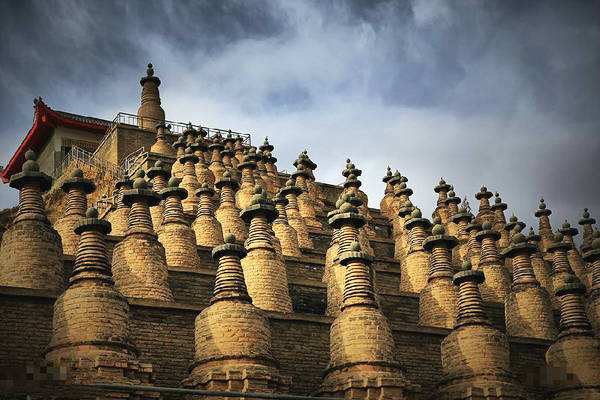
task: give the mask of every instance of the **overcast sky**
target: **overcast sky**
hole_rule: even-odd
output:
[[[370,196],[370,205],[377,208],[384,189],[381,179],[388,164],[408,177],[414,192],[413,201],[429,216],[435,203],[434,187],[441,175],[476,207],[473,196],[482,184],[499,193],[515,214],[530,224],[540,196],[545,196],[555,227],[566,217],[575,225],[584,207],[600,218],[600,2],[564,1],[301,1],[119,1],[0,1],[0,163],[4,166],[32,124],[32,99],[39,95],[54,109],[111,119],[120,111],[135,113],[139,104],[139,80],[150,60],[162,81],[161,96],[167,118],[251,133],[255,144],[267,136],[274,145],[279,168],[290,170],[292,161],[305,147],[318,166],[317,179],[338,184],[347,156],[363,171],[363,189]],[[4,184],[0,188],[0,207],[16,204],[16,192]]]

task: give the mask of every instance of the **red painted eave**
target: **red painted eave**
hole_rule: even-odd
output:
[[[26,136],[13,155],[1,174],[0,177],[4,183],[8,182],[11,175],[20,171],[22,165],[25,160],[24,155],[27,150],[31,149],[39,154],[41,150],[50,137],[53,130],[56,126],[61,126],[98,133],[104,133],[107,129],[107,125],[104,124],[80,121],[58,113],[50,108],[40,100],[37,100],[35,107],[33,124]]]

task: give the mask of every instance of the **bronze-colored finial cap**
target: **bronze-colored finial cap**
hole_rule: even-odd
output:
[[[268,138],[269,137],[265,137],[265,138],[262,145],[258,148],[262,151],[270,152],[274,150],[274,146],[269,143]]]
[[[576,236],[579,232],[577,228],[571,226],[569,222],[566,219],[559,230],[560,234],[561,233],[565,236],[569,236],[571,237]]]
[[[434,247],[444,247],[450,249],[454,248],[458,244],[458,240],[454,236],[446,235],[446,231],[444,227],[441,222],[441,220],[437,215],[433,220],[433,227],[431,232],[431,236],[426,237],[422,244],[423,248],[427,251],[431,251]],[[407,221],[411,222],[412,220]]]
[[[507,209],[507,204],[502,202],[502,200],[498,192],[495,192],[494,195],[495,196],[494,203],[491,207],[492,210],[501,210],[503,211]]]
[[[194,154],[194,149],[193,151],[192,147],[188,146],[185,150],[185,154],[179,158],[179,163],[184,164],[187,162],[191,162],[195,164],[199,162],[199,157]]]
[[[224,144],[223,144],[221,135],[218,132],[213,138],[212,142],[211,143],[207,148],[211,151],[215,150],[222,151],[224,148]]]
[[[362,184],[362,183],[354,174],[350,174],[346,179],[343,186],[344,186],[344,188],[354,187],[359,188]]]
[[[192,122],[188,122],[184,131],[183,132],[183,136],[190,136],[194,137],[194,138],[198,136],[198,132],[194,129],[192,124],[190,123]]]
[[[514,229],[514,233],[511,239],[509,246],[501,252],[502,255],[511,258],[516,254],[525,252],[525,253],[530,255],[534,253],[538,250],[536,244],[531,243],[530,239],[522,233],[522,229],[524,228],[524,224],[516,224]]]
[[[399,186],[400,187],[395,188],[394,191],[394,196],[398,197],[402,195],[410,196],[413,194],[413,190],[407,186],[406,182],[401,182]]]
[[[453,204],[459,204],[461,203],[461,199],[460,198],[456,196],[456,194],[452,185],[450,185],[449,190],[447,194],[447,200],[446,198],[445,203],[446,205]]]
[[[347,161],[346,168],[342,171],[342,175],[347,178],[351,173],[357,177],[361,175],[362,171],[361,170],[356,168],[356,167],[350,160],[350,159],[345,160]]]
[[[208,147],[205,139],[199,136],[194,140],[195,141],[188,146],[194,151],[204,151],[208,150]]]
[[[246,256],[247,252],[243,246],[236,244],[236,238],[232,233],[225,235],[224,240],[224,244],[214,247],[212,251],[212,255],[213,259],[217,260],[223,256],[230,255],[241,259]]]
[[[526,226],[525,225],[522,221],[519,221],[517,217],[516,217],[513,213],[509,219],[509,222],[505,225],[504,229],[508,231],[509,232],[513,231],[516,227],[517,226],[521,226],[521,230],[522,229]]]
[[[386,174],[382,179],[382,181],[385,183],[387,183],[392,179],[393,175],[390,166],[387,166]]]
[[[106,234],[110,233],[112,228],[110,222],[104,220],[98,219],[99,215],[98,210],[93,207],[89,207],[86,212],[85,218],[80,219],[74,229],[74,232],[79,235],[80,234],[87,231],[97,231]]]
[[[410,214],[407,221],[405,223],[405,228],[409,230],[416,226],[422,226],[426,229],[431,228],[431,222],[427,218],[423,218],[421,210],[417,207],[415,207]]]
[[[66,192],[72,189],[77,188],[82,190],[88,194],[93,192],[96,190],[96,186],[92,180],[84,178],[84,174],[82,170],[77,167],[64,182],[61,186],[61,189]]]
[[[525,236],[522,232],[523,226],[521,225],[516,225],[514,229],[514,233],[511,239],[511,244],[518,244],[526,242],[527,238]]]
[[[294,161],[293,165],[296,166],[299,164],[301,164],[305,166],[312,171],[313,171],[317,168],[317,164],[315,163],[309,158],[307,150],[305,150],[299,154],[298,158]]]
[[[458,210],[456,214],[452,216],[451,221],[457,224],[462,221],[469,223],[473,220],[474,216],[471,212],[467,210],[466,206],[463,204]]]
[[[264,154],[264,162],[274,164],[279,160],[277,158],[273,156],[271,152],[267,152],[265,153]]]
[[[188,146],[187,145],[183,136],[181,136],[173,143],[172,147],[176,149],[180,148],[184,148]]]
[[[453,281],[454,285],[459,286],[461,283],[471,281],[477,284],[481,284],[485,281],[485,277],[482,271],[476,270],[472,270],[472,266],[470,260],[465,260],[461,266],[461,270],[453,275]]]
[[[393,174],[389,181],[390,184],[393,185],[400,183],[402,179],[402,176],[398,170],[396,170]]]
[[[587,262],[593,262],[600,259],[600,231],[596,229],[593,233],[592,240],[590,247],[590,249],[583,254],[583,259]]]
[[[240,216],[244,221],[248,223],[257,215],[263,215],[269,223],[276,219],[278,213],[272,201],[268,199],[267,195],[263,188],[260,185],[256,185],[254,189],[254,194],[251,199],[250,205],[240,212]]]
[[[478,200],[482,199],[483,198],[489,199],[490,198],[493,196],[492,192],[488,191],[487,187],[486,186],[482,186],[479,192],[475,194],[475,198]]]
[[[547,209],[547,207],[543,198],[541,198],[538,206],[538,210],[535,212],[535,216],[538,217],[540,217],[544,215],[551,215],[551,210]]]
[[[160,203],[160,196],[148,187],[148,183],[145,179],[145,172],[140,169],[136,174],[133,183],[133,189],[127,190],[124,191],[122,200],[127,206],[131,206],[134,202],[139,201],[143,201],[147,202],[149,206],[154,206]]]
[[[160,86],[161,82],[159,78],[154,76],[154,70],[152,62],[147,64],[146,76],[141,78],[140,81],[141,87],[142,85],[143,87],[146,82],[150,81],[154,82],[157,86]]]
[[[208,185],[208,183],[204,182],[199,189],[196,190],[195,193],[196,196],[199,197],[202,195],[206,195],[210,197],[214,196],[215,192],[213,188]]]
[[[335,229],[339,228],[345,224],[354,225],[352,226],[360,227],[364,225],[366,221],[364,217],[360,214],[359,214],[357,206],[352,204],[352,198],[355,196],[347,196],[344,201],[338,209],[338,212],[329,218],[329,224]]]
[[[298,195],[302,193],[302,189],[299,187],[295,185],[295,181],[291,179],[289,179],[285,182],[285,186],[280,189],[282,195],[286,196],[290,194]]]
[[[442,178],[441,178],[437,186],[434,187],[434,192],[438,193],[442,191],[446,191],[447,192],[451,189],[451,185],[447,184],[445,180]]]
[[[133,182],[133,188],[136,189],[148,189],[148,183],[145,178],[145,173],[142,169],[138,170],[135,176],[135,178]]]
[[[547,246],[547,251],[552,253],[553,252],[557,250],[562,250],[566,251],[571,248],[570,244],[563,241],[564,237],[562,233],[558,231],[553,235],[552,240],[554,241]]]
[[[342,266],[346,266],[351,262],[356,261],[361,262],[368,265],[373,261],[373,257],[362,251],[359,241],[353,241],[350,246],[350,250],[345,252],[341,253],[339,257],[339,261]]]
[[[230,172],[229,171],[225,171],[222,176],[221,179],[216,182],[215,183],[215,187],[220,190],[221,189],[226,186],[230,187],[234,190],[237,190],[239,187],[239,183],[233,178],[232,177]]]
[[[298,164],[296,170],[291,175],[291,177],[295,179],[296,177],[301,176],[306,177],[306,178],[310,177],[310,173],[305,167],[303,164]]]
[[[161,190],[159,193],[162,198],[165,199],[171,196],[177,196],[181,200],[182,200],[188,197],[188,193],[186,189],[178,186],[181,182],[181,178],[171,177],[168,182],[167,188]]]
[[[251,150],[244,150],[243,155],[243,162],[239,163],[237,167],[241,172],[244,169],[251,169],[253,170],[257,168],[257,165],[255,161],[254,161],[256,157],[256,154],[253,149],[249,149]]]
[[[18,173],[14,174],[10,177],[9,186],[13,188],[18,189],[31,182],[35,182],[39,184],[42,191],[46,191],[49,190],[52,184],[52,178],[46,174],[40,171],[39,165],[37,161],[37,154],[30,149],[25,152],[25,161],[22,166],[22,171]]]
[[[579,221],[579,225],[592,225],[596,223],[596,221],[595,219],[590,217],[590,212],[589,214],[588,208],[584,208],[583,214],[581,219]]]
[[[583,295],[586,291],[586,287],[581,282],[575,275],[570,274],[566,276],[562,284],[555,289],[555,295],[559,296],[567,294],[578,294]]]
[[[154,164],[154,166],[148,169],[147,175],[149,179],[153,179],[158,176],[161,176],[167,179],[171,176],[171,172],[166,169],[164,164],[161,160],[157,160]]]
[[[398,211],[398,216],[405,218],[410,215],[414,209],[414,206],[410,200],[408,200],[402,204]]]
[[[496,241],[501,237],[500,233],[493,229],[491,222],[487,221],[482,224],[482,228],[481,232],[477,233],[476,238],[479,241],[481,241],[485,238],[490,238]]]

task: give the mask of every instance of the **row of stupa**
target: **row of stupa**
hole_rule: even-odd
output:
[[[303,258],[303,252],[315,247],[308,232],[312,229],[332,229],[332,238],[326,253],[323,280],[327,286],[327,314],[335,318],[330,329],[330,359],[317,395],[367,399],[527,399],[524,389],[511,372],[508,335],[551,340],[546,356],[547,367],[566,372],[553,380],[550,399],[600,399],[600,233],[591,229],[595,222],[586,211],[582,219],[583,243],[579,250],[572,241],[578,230],[566,224],[553,233],[544,200],[538,208],[539,233],[523,234],[524,224],[515,218],[505,219],[506,205],[483,186],[476,196],[480,203],[477,215],[473,215],[443,179],[435,189],[439,197],[431,222],[411,202],[407,178],[388,169],[380,212],[388,218],[400,271],[400,291],[419,293],[419,325],[453,329],[440,345],[444,377],[433,394],[421,393],[418,382],[409,382],[394,355],[394,342],[389,323],[380,308],[372,265],[375,254],[370,242],[377,234],[360,179],[362,172],[349,159],[342,173],[346,181],[333,210],[327,207],[314,175],[316,165],[304,151],[295,162],[296,171],[286,177],[278,172],[272,146],[267,141],[257,149],[244,145],[234,137],[208,137],[191,127],[173,144],[167,142],[166,124],[158,124],[152,152],[166,157],[152,167],[115,183],[115,202],[101,220],[97,209],[89,208],[87,196],[95,190],[95,184],[78,168],[61,185],[67,199],[63,216],[52,226],[46,216],[42,194],[51,187],[51,178],[39,170],[35,152],[28,151],[21,171],[10,178],[10,186],[19,190],[19,207],[15,220],[3,235],[0,251],[0,285],[49,290],[61,293],[54,306],[52,339],[44,355],[49,365],[69,367],[71,382],[150,382],[151,366],[141,363],[142,356],[129,341],[128,297],[173,303],[174,299],[167,277],[170,267],[193,270],[201,266],[196,246],[210,247],[218,266],[210,305],[196,317],[194,362],[183,387],[285,394],[290,378],[281,373],[271,348],[271,333],[266,312],[293,313],[285,262],[288,257]],[[482,301],[504,302],[507,335],[489,323]],[[75,265],[69,277],[64,276],[63,253],[75,255]],[[122,237],[110,253],[107,247],[107,233]],[[145,399],[157,397],[152,391],[138,395]],[[327,226],[317,217],[327,213]]]

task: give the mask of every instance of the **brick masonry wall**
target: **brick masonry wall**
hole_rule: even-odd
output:
[[[331,239],[331,232],[318,230],[310,232],[316,248],[301,259],[291,258],[285,259],[294,313],[289,315],[270,314],[274,354],[281,364],[281,372],[292,376],[291,393],[310,394],[317,389],[329,357],[329,327],[332,320],[324,315],[326,300],[326,287],[322,281],[324,253]],[[157,385],[176,386],[186,377],[193,355],[193,340],[194,319],[201,309],[209,304],[216,268],[208,248],[198,248],[202,266],[199,272],[169,268],[169,284],[175,297],[176,304],[167,305],[146,300],[130,299],[131,339],[141,352],[140,361],[153,363]],[[378,297],[381,307],[393,330],[396,343],[396,354],[410,380],[421,385],[425,392],[432,391],[441,376],[440,343],[449,330],[417,326],[419,294],[399,292],[399,265],[393,258],[394,244],[387,237],[387,225],[376,210],[370,210],[380,236],[370,242],[377,256],[374,264]],[[0,312],[3,318],[0,328],[0,371],[23,370],[26,365],[38,365],[51,334],[52,308],[55,299],[52,295],[39,291],[0,287]],[[537,399],[542,392],[537,378],[544,365],[544,355],[548,342],[515,338],[511,342],[511,365],[519,380],[537,388],[532,390],[531,398]],[[493,324],[504,332],[504,310],[502,305],[486,303],[486,310]],[[329,200],[335,201],[340,188],[324,185]],[[65,257],[65,276],[69,275],[73,262],[72,257]],[[121,238],[112,236],[109,243],[110,250]]]
[[[182,304],[167,305],[146,300],[130,299],[131,339],[141,353],[140,361],[153,363],[156,384],[164,386],[178,386],[187,375],[193,355],[193,336],[194,320],[201,307]],[[21,370],[27,365],[38,365],[51,334],[51,327],[53,296],[43,292],[10,288],[0,288],[0,310],[6,323],[0,325],[0,371]],[[295,313],[290,315],[270,314],[274,355],[279,360],[282,373],[292,376],[291,392],[308,394],[316,390],[321,381],[321,373],[327,364],[329,351],[329,326],[332,319],[324,316]],[[397,321],[402,314],[410,316],[409,309],[415,309],[415,301],[413,297],[409,306],[393,315],[397,358],[403,366],[407,377],[414,382],[419,383],[426,392],[433,390],[441,375],[440,343],[448,330],[416,327],[411,320]],[[535,378],[544,365],[544,358],[547,342],[513,338],[511,345],[511,365],[519,380],[530,385],[537,385]],[[389,309],[402,309],[402,296],[396,296],[396,303],[388,302],[389,296],[382,296],[383,309],[390,318]],[[543,389],[532,389],[532,398],[540,398]]]

